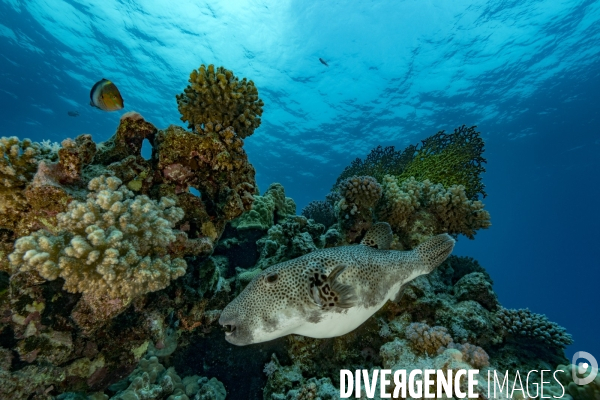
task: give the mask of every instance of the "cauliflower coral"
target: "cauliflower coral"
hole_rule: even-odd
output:
[[[182,258],[171,259],[167,251],[168,246],[176,239],[172,226],[184,216],[183,210],[175,206],[174,200],[163,197],[159,203],[144,196],[136,196],[122,185],[118,178],[101,176],[90,181],[87,202],[74,201],[69,204],[67,212],[59,214],[57,218],[58,223],[54,233],[43,230],[36,231],[31,235],[18,239],[15,244],[15,250],[9,257],[12,267],[18,272],[35,271],[46,280],[54,280],[60,277],[65,280],[64,290],[74,293],[84,293],[95,297],[106,296],[113,298],[130,299],[143,294],[165,288],[171,281],[185,274],[187,264]]]
[[[397,177],[386,175],[383,180],[383,197],[378,209],[379,219],[389,223],[396,232],[403,237],[405,247],[412,248],[433,235],[443,233],[448,233],[454,235],[463,234],[472,240],[478,229],[491,227],[489,212],[483,209],[484,205],[481,201],[468,199],[463,185],[454,185],[446,188],[441,184],[434,184],[427,180],[421,182],[411,178],[401,181]]]

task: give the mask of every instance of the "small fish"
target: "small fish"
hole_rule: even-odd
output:
[[[77,111],[68,111],[67,114],[72,117],[76,117],[79,116],[79,112]]]
[[[254,278],[238,296],[222,311],[219,322],[225,329],[225,340],[237,346],[268,341],[290,334],[296,334],[316,338],[328,338],[343,335],[355,329],[381,308],[387,301],[399,298],[406,284],[420,275],[428,274],[441,264],[453,250],[455,240],[447,234],[434,236],[410,251],[389,250],[393,237],[391,229],[387,223],[379,222],[370,229],[360,245],[343,246],[316,250],[301,257],[271,266]]]
[[[110,81],[104,78],[97,82],[92,88],[90,92],[90,105],[105,111],[114,111],[123,109],[124,103],[118,88]]]
[[[328,67],[328,64],[321,58],[319,58],[319,61],[324,65]]]

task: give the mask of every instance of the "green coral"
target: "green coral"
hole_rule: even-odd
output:
[[[189,81],[190,85],[185,88],[183,93],[176,96],[179,110],[182,115],[181,120],[188,123],[190,128],[198,130],[208,123],[220,124],[226,127],[232,127],[240,138],[249,137],[260,124],[264,103],[259,99],[257,90],[252,80],[248,81],[245,77],[240,81],[231,71],[221,67],[215,68],[213,64],[206,66],[202,64],[198,70],[192,70]]]
[[[402,151],[396,151],[394,146],[383,147],[379,146],[371,150],[364,161],[357,157],[350,166],[346,167],[337,179],[333,189],[335,191],[344,180],[356,176],[373,176],[378,182],[382,182],[384,175],[400,175],[408,164],[412,161],[417,146],[411,145]]]
[[[15,244],[15,250],[9,257],[14,268],[20,272],[36,271],[46,280],[54,280],[60,277],[65,280],[64,289],[73,293],[84,293],[96,298],[103,296],[113,298],[130,299],[142,294],[166,288],[170,281],[184,275],[187,263],[181,258],[171,259],[166,249],[176,238],[172,226],[183,217],[183,211],[174,206],[174,201],[164,197],[158,203],[145,196],[134,196],[132,192],[125,188],[117,178],[101,176],[90,181],[88,198],[86,202],[72,201],[68,207],[68,211],[57,216],[59,234],[53,234],[45,230],[36,231],[31,235],[18,239]]]
[[[296,214],[296,205],[292,198],[286,197],[283,185],[276,183],[272,183],[267,190],[262,196],[258,195],[254,195],[254,201],[252,205],[252,209],[246,212],[232,222],[232,226],[240,230],[251,229],[267,230],[279,221],[281,221],[288,216],[292,216]]]
[[[481,173],[485,172],[483,165],[486,161],[482,156],[484,149],[484,142],[475,126],[468,128],[463,125],[450,134],[441,131],[423,141],[421,147],[417,149],[412,160],[398,177],[403,180],[413,177],[417,180],[422,181],[428,180],[434,183],[441,183],[446,188],[456,185],[463,185],[468,199],[476,200],[479,193],[485,197],[484,186],[481,180]]]

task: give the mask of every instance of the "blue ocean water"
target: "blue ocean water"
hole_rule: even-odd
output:
[[[313,199],[323,199],[344,167],[377,145],[405,147],[444,129],[449,131],[462,124],[478,126],[486,142],[487,172],[484,177],[488,197],[483,200],[492,216],[492,228],[479,232],[474,242],[461,237],[454,254],[474,256],[490,273],[503,306],[511,308],[529,308],[566,327],[576,342],[567,349],[567,358],[580,349],[600,356],[598,292],[600,280],[599,242],[600,210],[600,108],[600,1],[342,1],[328,2],[251,0],[206,2],[149,0],[144,2],[124,1],[3,0],[0,4],[0,113],[2,124],[0,135],[57,141],[89,132],[97,143],[113,135],[121,113],[104,113],[89,106],[89,88],[104,76],[117,84],[125,100],[125,111],[135,110],[160,128],[180,123],[175,98],[187,84],[188,73],[202,63],[220,65],[254,81],[265,104],[262,125],[244,146],[257,172],[259,187],[264,191],[271,182],[281,182],[300,209]],[[79,111],[79,117],[69,117],[67,111]]]

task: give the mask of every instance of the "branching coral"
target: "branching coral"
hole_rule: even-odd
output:
[[[325,201],[311,201],[307,206],[303,208],[301,215],[302,215],[308,219],[313,219],[317,223],[323,224],[325,227],[329,227],[334,224],[336,220],[333,206],[329,202]]]
[[[189,127],[197,130],[208,123],[219,124],[225,127],[232,127],[240,138],[249,137],[261,123],[262,108],[265,104],[258,97],[258,92],[252,80],[248,81],[244,78],[240,81],[232,72],[222,67],[215,68],[213,64],[206,66],[202,64],[198,70],[194,70],[190,75],[189,84],[182,94],[176,96],[179,110],[182,115],[181,120],[188,123]]]
[[[476,200],[479,193],[485,197],[484,186],[481,180],[480,174],[486,171],[483,165],[486,161],[482,156],[484,149],[484,143],[474,126],[469,128],[463,125],[450,134],[441,131],[423,141],[421,147],[415,152],[414,157],[398,177],[402,180],[412,177],[420,181],[428,180],[432,182],[442,184],[446,189],[454,185],[463,185],[467,199]]]
[[[162,289],[172,280],[183,275],[186,269],[186,262],[180,258],[171,259],[167,251],[169,244],[175,240],[175,232],[170,228],[183,217],[183,211],[174,206],[174,201],[163,197],[159,204],[145,196],[134,197],[133,193],[121,185],[121,181],[113,177],[102,177],[90,180],[87,202],[74,201],[69,204],[68,211],[57,216],[57,235],[42,229],[17,240],[14,251],[9,257],[14,268],[19,272],[36,271],[45,279],[52,280],[61,277],[65,280],[64,289],[73,293],[79,292],[97,297],[106,296],[113,298],[130,299],[142,294]]]
[[[545,315],[533,313],[528,309],[510,309],[500,308],[497,313],[502,328],[506,330],[506,333],[519,337],[525,338],[529,338],[542,344],[558,348],[563,348],[573,343],[572,336],[566,332],[566,329],[553,322],[549,321]]]
[[[384,148],[380,146],[371,150],[371,151],[366,157],[364,161],[358,158],[353,161],[350,166],[346,167],[337,179],[334,189],[343,181],[348,178],[355,176],[373,176],[378,182],[382,182],[384,175],[400,175],[408,164],[412,161],[416,147],[411,145],[402,151],[396,151],[393,145]]]
[[[420,182],[412,178],[401,182],[395,177],[387,175],[384,179],[383,186],[383,198],[379,205],[379,219],[389,222],[394,229],[405,236],[404,244],[411,248],[432,235],[446,232],[453,235],[463,234],[472,240],[478,229],[487,228],[491,225],[489,213],[483,209],[484,205],[481,201],[468,199],[463,186],[457,185],[446,188],[440,184],[433,184],[427,180]]]

